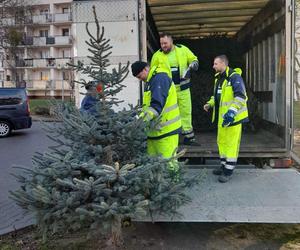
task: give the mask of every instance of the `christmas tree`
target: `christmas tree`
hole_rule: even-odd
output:
[[[82,86],[102,84],[102,90],[98,92],[93,88],[96,101],[94,112],[86,112],[78,110],[75,106],[64,104],[57,108],[57,114],[62,122],[47,126],[48,136],[57,144],[44,153],[36,153],[32,160],[33,164],[32,168],[21,168],[24,172],[16,177],[21,184],[21,189],[11,193],[13,198],[21,207],[35,215],[37,223],[45,238],[49,232],[56,233],[89,228],[91,233],[99,233],[110,232],[112,240],[116,244],[120,243],[122,236],[121,232],[123,219],[132,218],[136,219],[154,216],[160,214],[170,216],[179,216],[177,209],[191,200],[186,194],[186,190],[199,181],[198,176],[188,177],[182,166],[176,172],[169,170],[170,164],[178,164],[177,159],[180,155],[175,156],[171,159],[164,159],[160,157],[151,157],[146,154],[146,130],[149,125],[142,120],[137,118],[138,107],[132,107],[116,112],[113,107],[121,101],[115,97],[124,87],[121,83],[127,75],[129,63],[124,67],[120,64],[118,68],[108,72],[110,49],[109,40],[104,37],[104,29],[100,27],[94,7],[94,14],[97,31],[95,36],[91,33],[87,24],[86,29],[90,39],[86,42],[92,55],[88,58],[92,61],[89,65],[84,65],[81,61],[71,67],[96,81],[87,82],[83,80],[78,81]]]

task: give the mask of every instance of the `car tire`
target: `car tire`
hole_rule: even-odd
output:
[[[6,121],[1,121],[0,119],[0,139],[1,137],[5,137],[9,135],[10,135],[12,128],[12,127],[10,123]]]

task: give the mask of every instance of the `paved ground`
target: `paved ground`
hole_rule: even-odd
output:
[[[297,171],[292,169],[284,170],[273,170],[251,169],[243,168],[236,170],[235,175],[231,182],[226,184],[221,184],[217,182],[217,178],[211,174],[211,169],[205,170],[206,174],[201,184],[191,191],[191,195],[193,199],[192,203],[181,209],[185,217],[181,220],[176,219],[172,221],[199,222],[265,222],[296,223],[300,223],[300,176]],[[1,161],[0,192],[0,235],[33,223],[31,216],[24,216],[22,212],[9,197],[9,190],[14,190],[18,188],[18,184],[10,173],[17,173],[17,170],[13,168],[13,165],[31,166],[31,158],[35,151],[44,152],[51,143],[42,129],[40,122],[34,122],[31,129],[14,132],[11,137],[0,139],[0,157]],[[170,221],[170,218],[157,218],[158,221]]]
[[[13,167],[16,165],[30,167],[31,165],[31,158],[35,151],[44,152],[51,143],[51,142],[46,136],[41,126],[41,122],[33,122],[32,128],[24,130],[14,131],[10,137],[0,139],[0,160],[1,158],[0,166],[1,170],[0,181],[0,222],[0,235],[5,233],[32,223],[31,216],[24,216],[21,210],[9,197],[9,190],[13,190],[18,189],[19,185],[11,174],[12,173],[16,173],[19,171]]]

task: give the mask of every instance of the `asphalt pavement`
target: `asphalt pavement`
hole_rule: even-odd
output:
[[[11,173],[17,174],[20,170],[13,167],[17,166],[21,166],[29,168],[32,166],[31,159],[35,152],[45,152],[49,146],[54,143],[47,137],[45,132],[42,128],[42,123],[34,120],[32,127],[28,129],[13,131],[12,135],[8,137],[0,139],[0,167],[1,171],[0,180],[0,235],[23,227],[32,224],[33,222],[32,216],[24,215],[23,211],[16,205],[14,201],[9,198],[9,191],[18,189],[19,184]]]

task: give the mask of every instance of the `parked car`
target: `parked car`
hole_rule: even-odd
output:
[[[9,135],[12,130],[16,130],[21,129],[30,128],[32,124],[32,121],[30,116],[29,101],[26,90],[25,88],[0,88],[0,137],[5,137]]]

